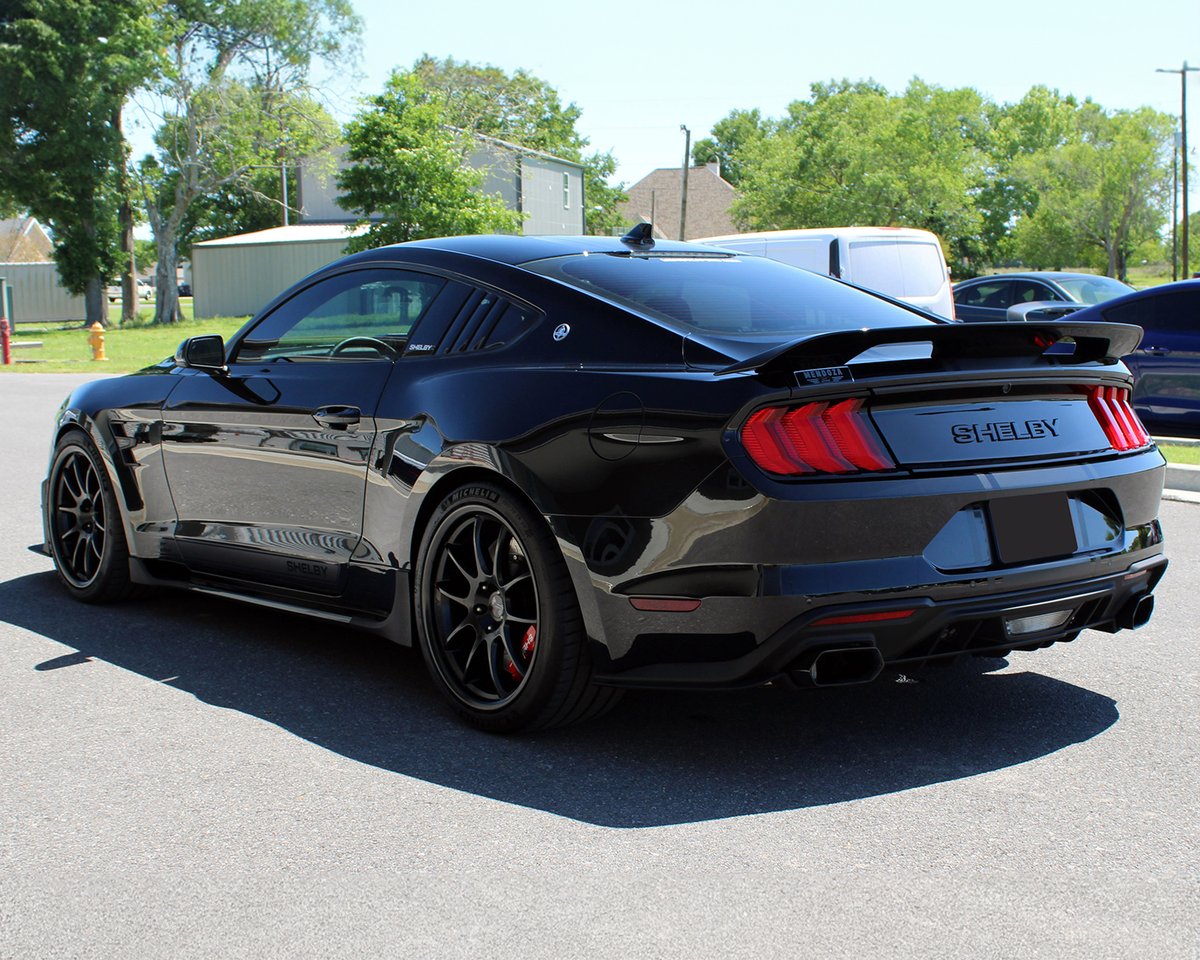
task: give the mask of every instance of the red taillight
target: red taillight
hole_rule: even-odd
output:
[[[1094,386],[1087,389],[1089,404],[1113,449],[1122,452],[1150,445],[1151,439],[1129,402],[1130,394],[1128,388],[1112,386]]]
[[[864,409],[864,399],[853,398],[834,403],[812,402],[796,408],[770,407],[755,412],[741,429],[741,440],[754,463],[767,472],[786,475],[821,473],[839,474],[893,469],[895,465]]]
[[[916,612],[915,608],[901,610],[867,613],[829,616],[819,619],[810,625],[814,627],[823,626],[844,625],[862,623],[896,621],[907,619]]]

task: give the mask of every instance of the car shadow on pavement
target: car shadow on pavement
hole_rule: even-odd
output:
[[[458,723],[433,690],[418,655],[375,637],[284,614],[198,595],[163,593],[142,601],[109,607],[86,607],[67,598],[49,571],[0,583],[0,619],[73,648],[28,670],[80,669],[95,658],[179,688],[207,703],[261,718],[311,743],[361,763],[477,795],[607,827],[634,828],[702,821],[849,801],[977,775],[1033,760],[1098,735],[1119,719],[1114,700],[1036,673],[986,674],[1003,662],[978,660],[932,673],[930,680],[793,693],[770,689],[721,694],[631,692],[612,713],[587,725],[511,739],[481,734]]]

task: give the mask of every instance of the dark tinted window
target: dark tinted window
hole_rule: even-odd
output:
[[[968,306],[1002,309],[1006,309],[1011,303],[1012,284],[1008,281],[1000,280],[996,281],[987,281],[960,287],[955,291],[954,298],[957,303]]]
[[[1041,282],[1028,280],[1015,280],[1013,284],[1013,303],[1018,305],[1038,301],[1059,301],[1064,299],[1051,288]]]
[[[1143,327],[1148,335],[1154,332],[1174,334],[1186,334],[1200,338],[1200,289],[1149,295],[1103,310],[1103,316],[1107,321],[1133,324]],[[1150,345],[1144,340],[1142,345]]]
[[[828,278],[762,258],[663,255],[631,256],[601,254],[550,259],[527,264],[527,268],[663,320],[680,331],[781,340],[827,331],[865,327],[916,325],[933,321]]]
[[[403,349],[413,325],[424,314],[446,281],[439,278],[394,269],[371,269],[335,275],[308,287],[264,317],[241,342],[236,359],[245,362],[280,359],[367,359],[391,356],[387,352],[371,348],[370,341],[382,341],[398,351]],[[346,343],[353,338],[366,338],[362,343]]]

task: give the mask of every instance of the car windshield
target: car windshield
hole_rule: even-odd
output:
[[[1090,276],[1086,277],[1060,278],[1056,281],[1077,302],[1088,304],[1100,303],[1131,292],[1132,287],[1112,278],[1101,276]]]
[[[671,254],[655,255],[600,254],[548,259],[525,264],[526,268],[662,320],[681,332],[783,341],[837,330],[918,325],[936,321],[827,277],[758,257]]]

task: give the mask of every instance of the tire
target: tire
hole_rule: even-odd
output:
[[[49,477],[46,505],[46,527],[56,572],[61,582],[76,599],[89,603],[108,603],[126,599],[135,591],[129,575],[129,554],[116,497],[106,470],[92,441],[80,431],[73,430],[62,437],[56,446]]]
[[[458,488],[441,501],[430,518],[419,548],[414,593],[418,641],[434,683],[464,721],[494,734],[553,727],[588,719],[615,705],[621,691],[593,685],[588,643],[571,580],[554,538],[541,517],[516,496],[499,486],[483,482]]]

